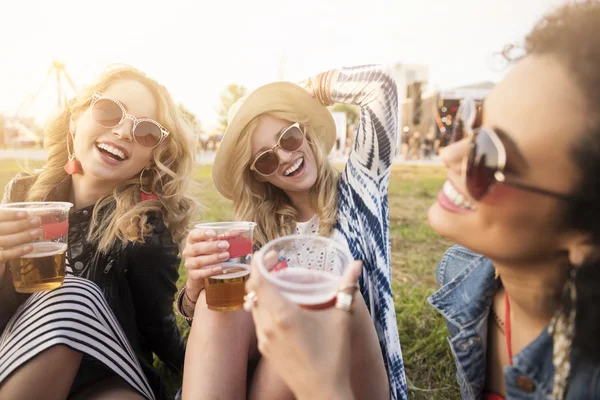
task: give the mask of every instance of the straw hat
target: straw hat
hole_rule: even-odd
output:
[[[233,199],[233,181],[229,165],[236,156],[232,151],[239,139],[241,133],[251,120],[260,114],[279,111],[291,112],[297,115],[311,127],[312,135],[318,137],[325,146],[325,154],[329,154],[336,142],[336,129],[334,120],[329,110],[306,90],[296,84],[289,82],[275,82],[260,87],[234,104],[229,110],[228,119],[228,125],[216,154],[212,170],[213,181],[218,191],[225,197],[229,199]]]

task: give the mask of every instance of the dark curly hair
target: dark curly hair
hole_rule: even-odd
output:
[[[566,5],[543,18],[526,38],[525,49],[527,55],[551,55],[565,67],[585,98],[588,112],[587,131],[571,150],[572,159],[581,172],[581,180],[574,194],[581,201],[570,204],[566,214],[568,226],[590,234],[600,249],[600,0],[587,0]],[[596,364],[600,362],[600,259],[593,259],[578,267],[576,276],[577,300],[577,313],[575,331],[574,347]]]

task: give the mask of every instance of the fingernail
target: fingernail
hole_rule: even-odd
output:
[[[222,267],[218,266],[220,267],[216,267],[212,269],[212,272],[220,272],[222,269]]]
[[[41,225],[41,219],[36,217],[37,218],[34,218],[30,219],[30,225],[36,227]]]
[[[30,235],[34,238],[35,238],[41,235],[41,230],[39,229],[34,229],[30,231]]]
[[[16,214],[16,218],[22,219],[27,217],[27,213],[23,211],[18,211]]]
[[[215,236],[216,234],[217,233],[213,230],[208,230],[205,232],[205,236],[211,238]]]
[[[224,260],[229,258],[229,253],[227,252],[222,252],[224,253],[220,253],[218,256],[219,259]]]
[[[33,250],[33,246],[29,244],[23,247],[23,251],[24,253],[28,253],[32,251]]]
[[[225,249],[229,248],[230,245],[229,242],[225,241],[221,241],[219,242],[218,243],[218,247],[221,249]]]

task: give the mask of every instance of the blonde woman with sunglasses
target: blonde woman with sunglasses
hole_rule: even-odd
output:
[[[396,85],[387,69],[379,66],[362,66],[324,72],[298,85],[287,82],[270,83],[257,89],[232,107],[228,127],[218,151],[213,168],[213,181],[221,194],[232,201],[238,219],[256,222],[255,243],[258,248],[281,235],[304,234],[331,237],[350,250],[354,258],[363,262],[363,269],[359,282],[361,292],[350,325],[352,336],[352,391],[357,398],[388,399],[405,399],[407,392],[391,288],[389,219],[387,193],[392,161],[396,152],[398,129],[398,97]],[[184,254],[188,277],[184,294],[178,304],[181,313],[193,322],[186,355],[183,394],[186,399],[213,398],[237,398],[278,399],[293,398],[292,393],[279,377],[276,368],[266,359],[260,359],[251,316],[243,310],[227,313],[214,312],[207,309],[203,290],[204,278],[219,273],[219,267],[210,267],[229,257],[226,242],[209,241],[215,234],[209,230],[195,230],[190,233]],[[344,170],[339,174],[327,158],[336,141],[336,130],[333,118],[326,107],[337,102],[353,104],[361,108],[360,123],[356,131],[355,144]],[[303,255],[308,262],[319,255],[307,248]]]
[[[37,399],[93,398],[160,399],[167,397],[160,377],[153,367],[153,352],[172,369],[181,371],[186,349],[176,326],[173,305],[180,256],[194,202],[185,195],[193,162],[194,139],[191,130],[165,88],[136,69],[125,67],[108,70],[94,85],[82,90],[50,124],[44,137],[49,159],[41,169],[32,174],[21,174],[11,181],[5,191],[4,202],[35,201],[68,201],[74,205],[69,216],[66,278],[61,288],[28,296],[16,294],[6,264],[32,251],[30,241],[39,234],[40,220],[21,213],[0,211],[0,321],[0,398]]]

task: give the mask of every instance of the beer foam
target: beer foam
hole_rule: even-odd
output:
[[[248,275],[250,272],[250,266],[246,264],[231,263],[230,265],[221,265],[223,272],[222,274],[213,276],[210,278],[223,279],[230,279],[242,277]],[[227,271],[232,269],[236,272],[227,273]],[[243,271],[236,271],[241,268]]]
[[[36,243],[32,243],[33,248],[32,252],[24,256],[26,258],[39,258],[52,256],[57,254],[64,253],[67,249],[67,243],[51,242],[38,242]]]

